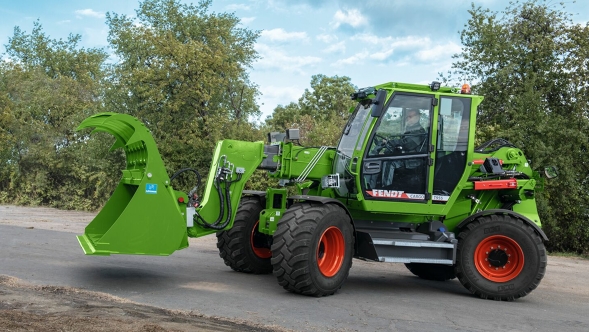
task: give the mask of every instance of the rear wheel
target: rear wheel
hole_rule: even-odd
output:
[[[497,300],[510,301],[525,296],[538,286],[545,273],[547,262],[546,251],[542,239],[532,228],[521,220],[508,215],[491,215],[481,217],[469,224],[458,234],[458,241],[456,270],[458,279],[468,290],[479,297]]]
[[[272,237],[258,231],[259,220],[259,216],[264,207],[262,201],[256,197],[243,197],[238,208],[233,226],[231,229],[217,233],[217,246],[221,257],[226,265],[239,272],[259,274],[266,274],[272,272],[270,244],[271,246]]]
[[[354,240],[351,219],[344,210],[336,205],[330,204],[325,205],[312,202],[307,202],[294,205],[287,210],[277,226],[272,247],[272,256],[273,273],[277,277],[279,284],[289,291],[311,296],[322,296],[334,294],[343,284],[347,278],[352,262]]]
[[[457,278],[454,270],[454,266],[450,265],[435,264],[413,263],[407,263],[405,265],[411,273],[423,279],[430,280],[441,281],[445,281]]]

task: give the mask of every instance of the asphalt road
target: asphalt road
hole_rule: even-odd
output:
[[[456,280],[445,282],[423,281],[409,273],[402,264],[374,263],[355,260],[347,283],[333,297],[313,298],[288,293],[279,286],[272,275],[251,275],[234,272],[224,265],[217,252],[214,235],[199,239],[191,239],[191,246],[168,257],[154,257],[125,255],[104,257],[85,256],[78,244],[74,233],[57,230],[41,229],[24,224],[19,226],[0,224],[0,274],[16,277],[32,284],[76,287],[106,293],[137,302],[169,309],[186,310],[204,314],[279,326],[298,331],[554,331],[589,331],[589,261],[550,256],[546,275],[539,288],[526,297],[513,302],[497,302],[475,298]]]

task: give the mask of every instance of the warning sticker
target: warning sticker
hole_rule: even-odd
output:
[[[157,184],[151,184],[147,183],[146,186],[145,193],[148,194],[157,194]]]

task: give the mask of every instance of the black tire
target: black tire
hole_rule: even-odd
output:
[[[453,265],[434,264],[416,263],[407,263],[405,265],[411,273],[423,279],[429,280],[440,281],[445,281],[450,280],[456,278],[456,276]]]
[[[223,231],[217,232],[217,246],[219,253],[225,264],[235,271],[247,273],[260,274],[267,274],[272,272],[271,257],[270,248],[272,237],[258,232],[257,228],[259,220],[260,213],[264,208],[263,202],[258,197],[243,197],[237,210],[235,220],[231,229]]]
[[[477,218],[459,232],[458,239],[456,270],[457,277],[465,288],[479,297],[501,301],[511,301],[524,296],[528,294],[538,286],[545,273],[547,262],[546,251],[542,239],[531,226],[513,216],[496,214]]]
[[[313,202],[305,202],[294,205],[287,210],[277,226],[272,247],[272,256],[273,273],[277,278],[280,285],[290,292],[319,297],[333,294],[341,288],[348,276],[352,263],[354,242],[353,229],[350,218],[342,208],[333,204],[321,204]]]

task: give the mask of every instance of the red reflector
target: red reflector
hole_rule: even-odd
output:
[[[178,200],[179,203],[184,203],[184,198],[183,197],[179,197]]]
[[[474,182],[474,189],[477,190],[484,190],[507,189],[516,189],[517,187],[517,180],[515,179],[507,179],[503,180],[498,180],[480,181]]]
[[[473,160],[472,163],[474,165],[483,165],[485,160],[481,159],[476,159],[478,160]],[[499,161],[500,165],[503,165],[503,160],[500,159]]]

